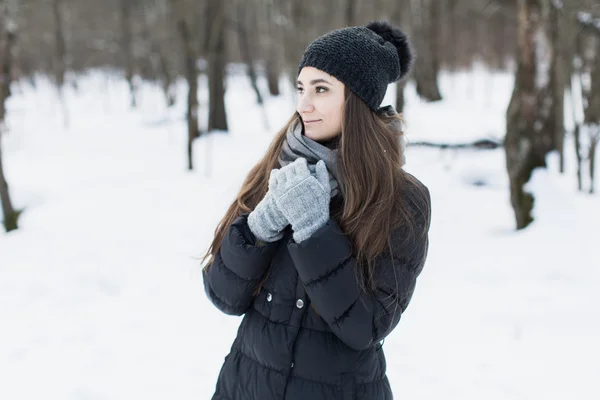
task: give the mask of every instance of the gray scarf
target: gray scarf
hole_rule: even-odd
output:
[[[314,175],[316,163],[320,160],[323,160],[328,170],[329,174],[332,198],[340,192],[339,185],[339,178],[335,166],[335,161],[338,155],[338,149],[331,149],[307,137],[303,133],[303,123],[299,120],[291,125],[286,134],[286,138],[279,156],[279,163],[281,167],[290,164],[298,158],[303,157],[307,160],[310,172]]]
[[[279,164],[282,167],[291,163],[298,158],[302,157],[306,158],[311,173],[315,174],[315,165],[320,160],[324,161],[328,170],[329,174],[331,189],[331,197],[336,196],[340,191],[340,184],[342,177],[336,169],[336,162],[338,159],[338,149],[331,149],[305,136],[303,132],[303,124],[299,119],[296,123],[291,125],[286,134],[286,140],[283,145],[279,158]],[[384,114],[390,116],[398,114],[392,106],[389,105],[378,109],[377,113],[381,115]],[[394,120],[390,125],[395,129],[402,130],[401,121]],[[404,154],[405,144],[404,137],[402,134],[401,139],[402,154]],[[401,163],[404,164],[404,158]]]

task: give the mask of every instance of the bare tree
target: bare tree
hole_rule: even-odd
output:
[[[282,22],[282,17],[278,8],[277,8],[274,0],[265,0],[265,17],[263,21],[267,31],[266,60],[265,67],[267,78],[269,91],[272,96],[276,96],[280,95],[279,80],[281,69],[279,53],[280,26]]]
[[[404,90],[406,86],[407,80],[408,82],[407,78],[401,80],[396,83],[396,90],[395,109],[400,113],[403,111],[405,103]]]
[[[552,86],[555,108],[553,125],[555,149],[559,152],[559,169],[562,174],[565,168],[564,151],[564,139],[565,135],[564,120],[564,94],[567,84],[567,57],[563,39],[566,35],[564,24],[560,17],[559,3],[551,0],[550,5],[549,16],[551,45],[554,50],[551,58],[553,75],[552,78]]]
[[[226,72],[226,52],[225,43],[226,23],[225,12],[229,2],[225,0],[209,0],[207,4],[207,20],[206,49],[208,61],[209,103],[209,108],[208,131],[219,130],[227,131],[228,129],[224,96],[225,98],[225,90],[224,83]]]
[[[410,4],[411,8],[413,42],[416,49],[416,53],[415,68],[413,74],[416,84],[417,92],[420,97],[428,101],[437,101],[442,99],[439,89],[437,81],[440,63],[436,53],[437,47],[439,19],[440,15],[438,11],[439,7],[439,3],[432,0],[411,0]]]
[[[346,0],[346,25],[349,26],[353,26],[357,24],[358,16],[358,9],[359,3],[355,0]]]
[[[258,53],[255,44],[258,38],[254,36],[255,30],[251,30],[248,22],[254,19],[254,13],[253,8],[249,2],[236,0],[237,15],[236,28],[238,35],[238,41],[242,57],[247,65],[247,72],[253,89],[256,95],[258,105],[263,105],[264,101],[257,82],[258,78],[255,63],[256,62],[254,55]]]
[[[132,22],[132,6],[130,0],[120,0],[121,6],[121,21],[123,54],[125,63],[124,64],[126,79],[129,85],[130,91],[131,107],[134,108],[137,106],[136,95],[136,89],[134,79],[134,62],[133,45]]]
[[[199,135],[198,124],[198,99],[197,95],[198,87],[198,80],[196,64],[196,57],[195,44],[192,38],[189,25],[186,19],[187,11],[185,0],[172,0],[172,2],[177,23],[177,29],[179,33],[183,50],[185,70],[185,75],[188,85],[187,111],[188,133],[187,153],[188,157],[188,169],[193,170],[193,141]]]
[[[409,20],[407,17],[408,13],[403,13],[407,6],[409,6],[408,2],[409,0],[398,0],[388,6],[393,7],[392,12],[391,23],[400,27],[409,37],[411,36]],[[404,90],[410,77],[408,76],[396,83],[396,92],[395,107],[398,112],[402,112],[405,104]]]
[[[576,160],[576,166],[577,186],[579,191],[583,191],[583,165],[585,160],[582,133],[582,126],[585,117],[583,108],[578,114],[578,105],[585,103],[585,84],[580,80],[590,71],[589,62],[585,66],[583,54],[587,45],[585,39],[589,31],[585,29],[585,25],[579,18],[581,10],[592,10],[592,1],[576,0],[568,3],[556,0],[552,0],[552,6],[559,14],[559,24],[561,48],[562,55],[566,60],[564,64],[567,84],[569,88],[572,118],[574,124],[572,133]],[[561,172],[563,167],[563,156],[561,156]],[[579,77],[579,84],[574,84]],[[582,93],[577,89],[583,89]]]
[[[597,145],[600,140],[600,18],[594,19],[590,14],[584,13],[579,13],[578,19],[583,28],[580,34],[582,43],[581,56],[583,63],[580,73],[583,94],[584,116],[583,127],[587,133],[588,139],[588,154],[590,185],[589,192],[594,194],[595,170],[595,161]]]
[[[305,46],[308,45],[308,33],[303,28],[306,24],[308,10],[303,6],[302,2],[289,2],[281,0],[282,4],[286,5],[286,13],[289,21],[284,32],[284,40],[286,44],[284,48],[285,64],[290,73],[288,74],[291,86],[296,87],[296,69]]]
[[[3,216],[3,222],[6,232],[18,229],[18,222],[19,212],[14,210],[9,193],[9,187],[4,175],[2,152],[2,142],[1,137],[4,126],[6,111],[5,103],[10,94],[10,86],[12,74],[13,52],[13,45],[15,41],[16,29],[15,23],[11,19],[6,1],[2,1],[1,5],[0,26],[1,32],[0,45],[1,75],[3,79],[0,80],[0,203],[2,204]]]
[[[170,61],[167,57],[165,49],[164,40],[161,40],[161,33],[155,33],[156,27],[161,25],[165,28],[170,28],[169,20],[164,13],[159,7],[152,7],[151,4],[144,3],[144,10],[141,25],[141,34],[146,46],[147,55],[154,71],[154,75],[158,77],[164,94],[167,106],[170,107],[175,104],[174,77],[172,70]],[[163,29],[162,36],[168,36],[168,29]]]
[[[524,185],[530,178],[533,170],[538,167],[545,167],[545,155],[554,148],[553,115],[555,105],[553,101],[551,81],[552,77],[551,62],[553,49],[549,36],[546,10],[548,5],[547,0],[519,0],[518,5],[519,20],[518,33],[517,67],[514,90],[507,112],[505,147],[507,168],[510,182],[510,196],[515,215],[517,229],[523,229],[533,221],[531,214],[534,203],[533,195],[524,190]]]
[[[572,79],[569,79],[569,88],[571,108],[572,116],[574,124],[573,135],[575,151],[577,168],[576,172],[578,187],[578,191],[583,191],[582,174],[582,170],[583,158],[581,152],[581,143],[580,125],[577,120],[576,103],[576,94],[574,93],[575,89],[573,84]]]
[[[62,13],[62,0],[53,0],[52,6],[53,6],[54,27],[56,52],[55,54],[54,65],[55,81],[57,88],[60,101],[62,107],[65,127],[69,127],[68,109],[67,111],[66,99],[64,95],[64,85],[67,66],[66,65],[66,49],[64,29],[64,19]]]

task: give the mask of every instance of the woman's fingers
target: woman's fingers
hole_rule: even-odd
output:
[[[331,191],[329,179],[329,174],[325,164],[323,160],[319,160],[316,165],[316,178],[321,185],[326,191]]]

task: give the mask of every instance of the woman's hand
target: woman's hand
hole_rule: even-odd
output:
[[[314,177],[310,171],[305,158],[300,158],[278,170],[272,170],[270,178],[269,189],[278,208],[292,226],[294,240],[299,243],[311,236],[314,232],[326,224],[329,218],[330,189],[329,176],[325,163],[321,160],[317,162]]]
[[[279,209],[273,198],[273,193],[276,182],[276,176],[280,170],[274,168],[270,174],[268,186],[268,191],[264,197],[255,208],[248,216],[248,225],[255,237],[265,242],[273,242],[281,239],[284,236],[282,232],[289,223],[285,216]]]

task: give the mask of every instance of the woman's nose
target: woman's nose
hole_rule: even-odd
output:
[[[312,103],[307,97],[304,97],[299,100],[299,104],[298,111],[301,113],[309,113],[314,111],[314,106]]]

